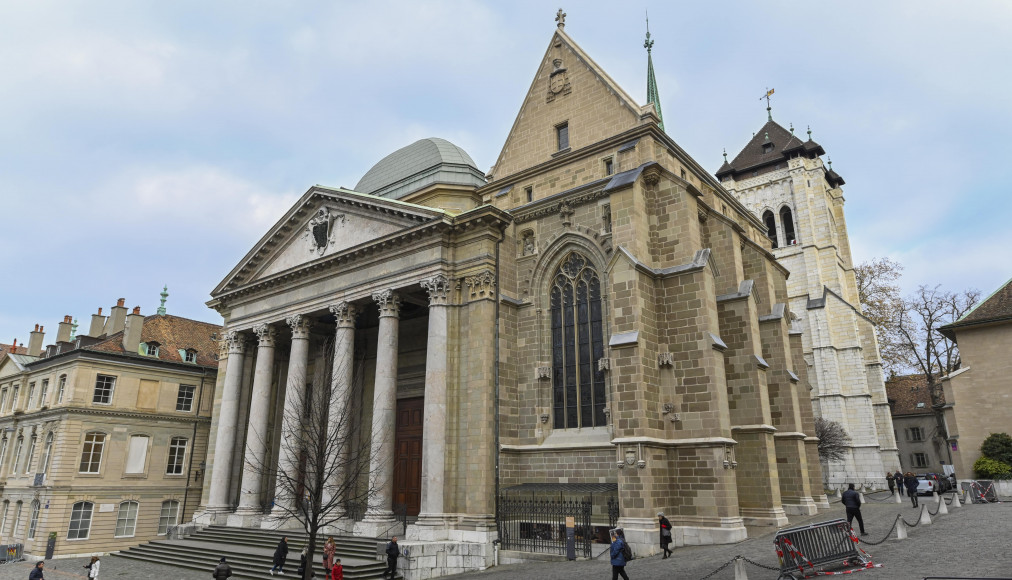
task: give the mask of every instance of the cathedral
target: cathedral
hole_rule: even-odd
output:
[[[869,424],[872,435],[855,437],[853,462],[869,470],[889,444],[876,383],[873,333],[842,313],[856,303],[842,218],[840,176],[822,169],[817,144],[782,138],[769,124],[777,169],[752,163],[752,145],[714,178],[665,132],[652,63],[648,58],[648,102],[641,106],[568,35],[561,10],[542,60],[493,168],[482,173],[467,152],[442,138],[423,139],[392,153],[370,169],[353,189],[312,186],[213,290],[210,305],[226,320],[199,522],[251,527],[283,525],[263,509],[279,500],[276,481],[255,469],[257,465],[293,466],[280,441],[294,427],[286,410],[302,411],[324,387],[332,393],[330,413],[352,412],[348,429],[371,442],[368,477],[376,492],[361,513],[348,512],[349,532],[374,538],[400,534],[399,516],[408,520],[406,578],[420,578],[488,567],[496,545],[504,561],[521,561],[532,552],[560,550],[571,527],[582,555],[599,554],[609,528],[620,526],[638,555],[658,552],[658,512],[672,521],[674,545],[733,543],[747,538],[747,526],[784,526],[791,514],[808,515],[827,507],[812,410]],[[852,325],[854,348],[834,351],[823,334],[827,320]],[[310,384],[307,371],[334,357],[329,384]],[[855,371],[868,379],[852,385]]]

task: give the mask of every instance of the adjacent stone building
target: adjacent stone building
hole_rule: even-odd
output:
[[[981,456],[980,446],[990,433],[1012,432],[1012,321],[1012,280],[1010,280],[957,321],[939,328],[940,332],[958,344],[961,363],[960,369],[943,378],[942,383],[945,400],[943,408],[945,428],[956,474],[959,480],[975,479],[973,464]]]
[[[910,375],[890,378],[886,383],[886,387],[899,454],[899,465],[886,465],[887,470],[894,471],[899,468],[904,472],[911,471],[918,473],[943,473],[943,465],[952,463],[944,431],[939,428],[939,414],[933,406],[931,391],[924,375]]]
[[[763,223],[663,131],[651,68],[650,103],[640,106],[567,35],[560,21],[498,158],[486,176],[461,148],[440,139],[423,139],[382,159],[353,189],[312,186],[213,291],[211,305],[226,320],[227,361],[218,377],[201,521],[239,526],[278,525],[259,508],[274,499],[275,484],[254,466],[281,462],[278,439],[286,430],[284,409],[304,410],[321,387],[339,395],[331,412],[353,407],[356,432],[389,443],[372,452],[381,492],[354,526],[355,533],[384,536],[394,530],[394,505],[403,504],[414,521],[402,546],[422,556],[407,561],[408,578],[486,567],[496,535],[510,551],[526,536],[558,542],[561,528],[539,525],[503,508],[519,489],[570,499],[592,492],[611,496],[614,508],[590,515],[595,531],[619,523],[640,555],[657,551],[657,512],[664,511],[673,523],[675,545],[733,542],[746,538],[746,525],[783,526],[788,513],[809,514],[828,504],[822,490],[802,334],[788,291],[788,270],[776,260]],[[335,344],[332,385],[308,384],[329,343]],[[432,545],[456,558],[429,556]]]
[[[844,211],[843,178],[823,162],[824,148],[813,140],[809,129],[806,140],[772,120],[771,113],[767,121],[732,161],[725,161],[716,174],[724,187],[758,217],[778,262],[791,273],[787,281],[788,309],[792,313],[794,328],[801,331],[804,361],[812,388],[811,397],[816,415],[840,423],[851,437],[850,450],[845,460],[822,465],[826,481],[831,488],[853,483],[885,486],[885,471],[899,461],[884,383],[884,377],[873,325],[862,313],[857,290]]]
[[[35,326],[25,354],[0,355],[0,535],[4,543],[23,544],[28,557],[61,557],[107,553],[162,536],[179,521],[188,520],[199,501],[217,360],[217,346],[211,338],[221,327],[166,314],[142,316],[137,307],[130,313],[121,298],[108,315],[93,314],[88,332],[75,336],[70,315],[59,324],[55,343],[43,348],[44,328]],[[55,534],[55,551],[47,556],[49,534]]]

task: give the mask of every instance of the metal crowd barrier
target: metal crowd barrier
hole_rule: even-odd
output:
[[[817,566],[850,563],[863,566],[870,562],[853,537],[851,528],[844,518],[830,521],[780,530],[775,536],[774,543],[780,561],[781,579],[791,578],[795,579],[805,577],[805,566],[811,571]]]
[[[994,482],[990,480],[975,480],[977,481],[962,482],[961,487],[968,493],[972,503],[994,503],[999,502]]]
[[[0,547],[0,564],[10,563],[23,561],[23,544],[2,544]]]

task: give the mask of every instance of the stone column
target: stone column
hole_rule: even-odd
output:
[[[382,525],[392,525],[395,521],[392,510],[394,454],[394,437],[396,417],[396,387],[397,379],[400,297],[391,289],[374,293],[372,297],[379,307],[379,320],[371,438],[370,443],[371,448],[369,486],[372,495],[363,523],[376,527],[376,537],[387,536]]]
[[[333,449],[329,459],[337,463],[328,471],[331,479],[328,488],[345,497],[346,475],[345,463],[349,458],[350,424],[353,418],[349,405],[354,373],[355,319],[358,313],[355,305],[343,301],[328,307],[335,317],[336,324],[334,353],[328,422],[330,445]]]
[[[312,322],[309,318],[300,314],[289,316],[286,320],[292,331],[292,340],[286,386],[281,436],[279,473],[290,480],[277,486],[275,502],[275,515],[280,518],[291,512],[295,505],[294,490],[295,477],[298,477],[299,463],[297,444],[297,438],[290,435],[298,432],[302,427],[302,419],[304,414],[310,337]]]
[[[424,423],[422,449],[421,503],[418,524],[432,526],[444,526],[444,484],[446,441],[448,309],[449,280],[444,275],[437,275],[419,283],[429,294],[429,312],[425,375]]]
[[[239,505],[235,514],[249,515],[261,513],[261,487],[263,473],[269,468],[266,461],[269,416],[270,412],[270,395],[273,372],[276,329],[268,324],[257,324],[253,329],[259,340],[250,407]]]
[[[227,512],[232,508],[229,496],[233,452],[238,421],[239,401],[245,355],[246,336],[234,330],[229,330],[223,339],[227,342],[228,353],[222,398],[219,410],[211,475],[211,480],[207,510],[213,512]]]

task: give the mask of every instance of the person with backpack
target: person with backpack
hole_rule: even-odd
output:
[[[611,538],[610,557],[612,568],[612,580],[617,580],[620,575],[625,580],[629,580],[624,568],[632,557],[631,550],[625,541],[624,536],[619,529],[613,529],[610,533]]]
[[[667,559],[673,552],[668,548],[672,541],[672,527],[670,521],[664,516],[663,512],[658,512],[660,535],[660,545],[664,553],[662,559]]]
[[[232,572],[230,566],[226,562],[226,558],[222,556],[219,563],[215,568],[212,574],[214,580],[225,580],[231,576]]]

